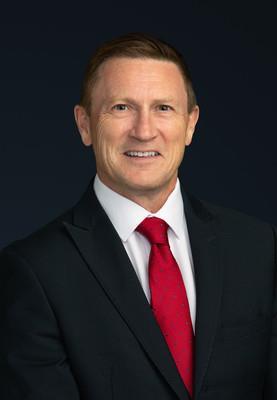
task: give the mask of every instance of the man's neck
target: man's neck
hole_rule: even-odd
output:
[[[156,188],[152,190],[136,190],[138,191],[133,190],[131,191],[126,188],[122,187],[113,187],[115,186],[104,181],[98,176],[102,183],[118,194],[125,197],[139,205],[151,213],[155,213],[159,211],[165,203],[170,195],[174,189],[177,181],[177,178],[168,184],[161,188]]]

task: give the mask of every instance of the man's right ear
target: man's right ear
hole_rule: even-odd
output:
[[[81,105],[76,105],[74,108],[74,113],[75,119],[82,141],[85,146],[88,146],[92,145],[92,141],[90,129],[89,117],[84,107],[80,106]]]

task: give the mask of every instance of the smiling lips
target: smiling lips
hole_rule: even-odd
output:
[[[138,157],[142,158],[147,157],[155,157],[160,155],[160,153],[155,151],[128,151],[123,154],[127,155],[129,157]]]

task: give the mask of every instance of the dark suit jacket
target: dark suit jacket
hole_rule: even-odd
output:
[[[69,211],[27,238],[13,243],[2,251],[0,258],[0,400],[6,400],[154,400],[189,399],[159,328],[154,319],[149,305],[120,239],[89,186],[79,203]],[[194,263],[197,295],[195,394],[196,400],[277,400],[277,355],[276,230],[268,224],[234,211],[215,206],[195,198],[182,190]]]

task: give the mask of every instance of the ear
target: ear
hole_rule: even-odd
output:
[[[190,145],[195,129],[199,116],[199,111],[200,113],[199,107],[196,105],[193,109],[189,114],[188,119],[188,124],[186,134],[186,138],[185,142],[186,146]]]
[[[81,105],[76,105],[74,108],[74,114],[76,123],[83,143],[86,146],[90,146],[92,143],[92,141],[90,129],[89,117],[84,107],[80,106]]]

